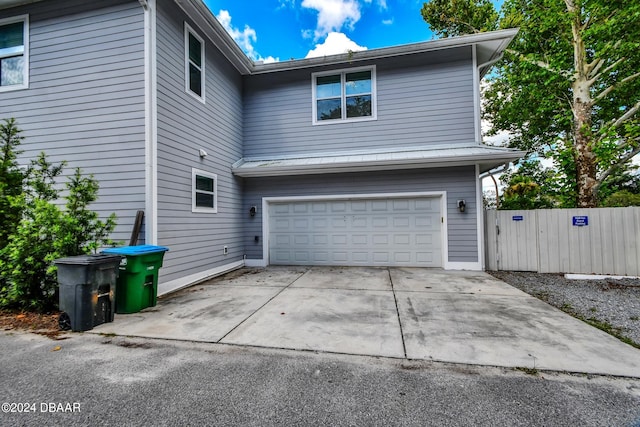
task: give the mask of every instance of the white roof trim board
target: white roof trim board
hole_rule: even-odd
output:
[[[235,175],[243,177],[256,177],[355,172],[418,168],[426,168],[447,167],[479,164],[482,172],[523,157],[525,152],[504,148],[474,145],[470,146],[448,148],[436,147],[428,149],[423,149],[362,154],[347,153],[314,157],[303,157],[276,159],[241,159],[232,166],[232,170]]]
[[[174,0],[205,33],[206,37],[216,46],[241,74],[248,75],[285,71],[330,65],[334,65],[414,54],[473,45],[477,46],[478,63],[482,64],[490,62],[499,57],[502,52],[515,36],[519,29],[510,29],[432,40],[424,42],[374,49],[315,58],[283,61],[274,63],[265,64],[253,61],[247,56],[219,22],[202,0]],[[0,10],[25,4],[41,2],[46,0],[0,0]],[[492,65],[488,64],[480,70],[480,76],[484,75]]]

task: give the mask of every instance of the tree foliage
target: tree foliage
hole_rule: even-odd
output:
[[[542,191],[541,186],[534,181],[531,177],[520,175],[514,175],[511,179],[502,197],[500,204],[500,209],[513,210],[551,208],[553,204],[548,196]]]
[[[14,307],[41,310],[52,309],[57,303],[57,280],[54,260],[61,257],[85,254],[95,251],[98,247],[111,244],[109,236],[115,227],[115,214],[103,221],[99,220],[97,213],[90,210],[89,205],[97,199],[99,185],[92,176],[83,176],[78,168],[65,184],[66,193],[64,209],[56,203],[61,196],[56,183],[62,174],[65,163],[55,165],[48,161],[45,154],[41,153],[37,159],[33,160],[23,173],[21,180],[15,179],[11,187],[5,187],[7,195],[2,202],[19,214],[10,219],[16,223],[8,224],[9,218],[3,215],[2,222],[9,230],[6,243],[0,250],[0,307]],[[16,143],[5,157],[16,159]],[[15,128],[14,140],[18,140],[19,131]]]
[[[637,44],[640,37],[640,2],[621,0],[506,0],[493,26],[485,24],[478,17],[493,16],[487,1],[438,0],[427,3],[422,10],[423,17],[438,35],[449,36],[496,28],[520,28],[519,33],[506,51],[504,58],[489,77],[490,85],[485,93],[484,116],[492,125],[492,132],[508,131],[511,136],[509,146],[529,151],[534,157],[551,159],[560,175],[554,183],[559,204],[565,207],[577,206],[592,207],[608,195],[601,193],[630,168],[630,159],[640,151],[640,51]],[[478,27],[468,31],[460,22],[475,22]]]
[[[17,161],[17,157],[23,152],[17,149],[21,142],[20,130],[17,126],[14,119],[9,119],[0,124],[0,233],[0,248],[5,247],[9,237],[15,229],[21,217],[21,213],[18,206],[12,206],[9,201],[11,197],[19,196],[22,193],[23,183],[27,175],[27,173],[21,169]]]
[[[490,0],[433,0],[423,4],[421,12],[424,20],[429,23],[433,30],[442,37],[447,37],[479,32],[490,31],[498,29],[498,22],[499,18],[498,14]]]

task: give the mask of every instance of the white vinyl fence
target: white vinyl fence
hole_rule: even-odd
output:
[[[486,269],[493,270],[531,271],[545,273],[567,273],[629,275],[636,276],[640,275],[640,207],[621,208],[567,209],[526,210],[520,211],[502,211],[490,210],[485,212]]]

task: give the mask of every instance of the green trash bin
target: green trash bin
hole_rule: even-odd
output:
[[[119,274],[116,287],[116,313],[123,314],[136,313],[145,308],[155,306],[157,301],[158,272],[162,266],[164,253],[170,249],[161,246],[147,245],[138,245],[104,249],[103,253],[123,256],[119,269]]]

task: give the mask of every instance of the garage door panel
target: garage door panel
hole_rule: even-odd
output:
[[[369,224],[368,218],[364,217],[353,217],[352,219],[351,226],[354,228],[360,228],[358,229],[368,228]]]
[[[388,226],[389,222],[388,218],[384,217],[374,217],[372,220],[372,226],[375,228],[385,228]]]
[[[330,209],[332,213],[342,213],[346,212],[346,203],[342,202],[334,202],[330,204],[331,208],[332,209]]]
[[[435,259],[433,252],[417,252],[416,254],[416,258],[419,263],[433,263]]]
[[[411,260],[411,253],[409,252],[394,252],[393,254],[395,263],[409,263]]]
[[[393,236],[393,243],[396,245],[403,245],[407,246],[410,245],[411,240],[411,236],[408,234],[397,234]]]
[[[357,245],[367,245],[369,241],[368,236],[369,235],[353,235],[351,240],[352,244]]]
[[[409,227],[411,223],[411,219],[409,216],[403,217],[399,217],[395,216],[393,219],[393,224],[394,228],[403,227],[409,228],[407,227]]]
[[[354,263],[365,264],[369,262],[369,253],[367,252],[352,252],[352,259]]]
[[[269,221],[270,235],[268,239],[270,264],[278,264],[416,266],[438,267],[442,265],[441,254],[441,243],[440,198],[412,198],[366,199],[338,201],[324,200],[271,203],[269,207]]]

